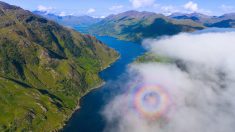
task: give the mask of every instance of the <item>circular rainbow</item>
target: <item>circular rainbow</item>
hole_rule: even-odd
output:
[[[141,85],[141,86],[134,88],[133,92],[131,95],[131,103],[133,107],[142,117],[153,120],[157,119],[163,116],[168,112],[171,102],[170,97],[167,91],[166,91],[161,87],[158,85]]]

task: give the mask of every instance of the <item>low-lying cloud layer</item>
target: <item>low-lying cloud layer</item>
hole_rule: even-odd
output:
[[[143,43],[151,52],[157,55],[165,56],[171,58],[172,63],[160,63],[154,62],[142,64],[133,64],[129,70],[130,80],[128,84],[122,84],[126,90],[125,94],[116,97],[106,108],[103,113],[107,120],[108,124],[105,131],[110,132],[234,132],[235,128],[235,53],[235,32],[227,32],[225,33],[184,34],[177,35],[172,37],[166,37],[159,40],[147,40]],[[153,86],[154,85],[158,88],[147,88]],[[157,109],[155,112],[153,108]],[[152,93],[147,91],[152,91]]]

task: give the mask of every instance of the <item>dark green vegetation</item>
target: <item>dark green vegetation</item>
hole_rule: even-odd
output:
[[[145,12],[129,11],[120,14],[114,15],[112,15],[93,25],[89,27],[89,32],[93,34],[96,34],[104,36],[110,36],[121,39],[121,40],[125,40],[138,42],[145,38],[153,38],[166,35],[173,35],[177,34],[181,32],[191,32],[196,30],[200,30],[206,28],[201,24],[197,23],[191,20],[180,20],[172,19],[160,14],[150,13],[152,12]]]
[[[98,75],[99,72],[113,62],[114,62],[118,55],[114,50],[110,49],[93,37],[88,35],[83,35],[70,29],[65,28],[53,22],[34,15],[30,12],[17,7],[0,2],[0,88],[0,131],[49,131],[58,130],[70,116],[78,104],[78,99],[93,88],[101,84],[102,82]]]
[[[135,62],[138,63],[143,63],[156,62],[165,63],[169,63],[173,62],[173,60],[167,57],[166,57],[159,55],[154,54],[150,52],[148,52],[143,55],[137,58]]]
[[[101,18],[95,18],[88,16],[71,16],[73,15],[65,16],[60,16],[53,14],[45,12],[35,11],[33,13],[44,17],[50,20],[52,20],[59,23],[60,24],[73,27],[76,26],[89,26],[98,22],[102,20]]]
[[[235,18],[234,20],[232,19],[227,19],[229,20],[224,20],[207,25],[210,27],[226,28],[235,28]]]
[[[187,71],[187,67],[183,61],[176,58],[173,58],[169,56],[165,56],[158,54],[150,52],[146,52],[145,54],[141,56],[136,59],[135,63],[138,64],[144,63],[144,64],[148,63],[152,63],[167,64],[173,64],[177,67],[183,71]]]

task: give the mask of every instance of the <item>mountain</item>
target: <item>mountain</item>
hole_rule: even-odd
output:
[[[203,24],[205,26],[210,27],[227,28],[234,28],[235,26],[235,13],[223,14],[225,15],[219,16],[209,16],[198,13],[185,14],[179,13],[175,13],[169,16],[169,17],[174,19],[183,20],[192,20],[199,23]]]
[[[67,120],[77,106],[80,98],[93,88],[99,86],[102,82],[98,75],[100,71],[116,60],[118,54],[114,51],[95,38],[89,35],[83,35],[70,29],[61,26],[56,23],[15,6],[0,2],[0,88],[0,131],[56,131],[63,126],[64,122]]]
[[[230,20],[228,19],[232,20],[230,19],[235,20],[235,13],[227,13],[229,14],[225,14],[223,15],[218,17],[218,18],[220,21],[223,20]]]
[[[118,38],[124,40],[133,41],[138,42],[145,38],[157,37],[165,35],[173,35],[182,32],[191,32],[197,30],[204,29],[205,27],[201,24],[195,22],[191,20],[177,20],[169,18],[163,15],[150,12],[127,11],[127,12],[122,13],[115,15],[111,15],[99,22],[95,24],[90,26],[88,30],[90,33],[99,35],[106,36],[106,35]]]
[[[34,11],[33,13],[39,15],[48,19],[59,23],[60,24],[68,26],[72,26],[72,27],[80,25],[78,26],[88,26],[96,23],[102,20],[102,18],[96,18],[88,16],[71,16],[73,15],[65,16],[60,16],[50,13],[38,11]]]
[[[227,20],[222,20],[218,22],[207,24],[208,27],[212,27],[225,28],[235,28],[235,19],[233,20],[234,19],[229,19]]]
[[[214,21],[214,22],[207,24],[209,27],[213,27],[226,28],[235,28],[235,13],[228,13],[230,14],[225,14],[216,18]]]
[[[208,23],[215,17],[205,15],[200,13],[192,13],[188,14],[180,13],[174,13],[169,16],[169,17],[174,19],[185,20],[192,20],[196,22],[202,23],[205,24],[203,23]]]

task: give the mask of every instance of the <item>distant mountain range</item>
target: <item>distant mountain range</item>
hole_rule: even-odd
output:
[[[111,15],[103,19],[99,18],[94,18],[87,16],[79,16],[81,17],[73,16],[68,16],[62,17],[51,14],[42,13],[38,12],[33,12],[43,16],[49,19],[57,22],[64,25],[77,26],[88,26],[88,33],[104,36],[110,36],[124,40],[138,42],[145,38],[153,38],[165,35],[173,35],[182,32],[191,32],[197,30],[199,30],[210,27],[227,28],[231,28],[235,27],[235,13],[226,14],[221,16],[210,16],[198,13],[185,14],[183,13],[174,13],[169,16],[165,16],[161,14],[157,14],[152,12],[145,12],[147,11],[140,12],[132,10],[133,11],[129,11],[114,15]]]
[[[203,23],[205,23],[209,21],[215,17],[205,15],[200,13],[193,13],[189,14],[179,13],[175,13],[171,14],[170,16],[167,16],[174,19],[185,20],[192,20],[196,22]]]
[[[183,20],[192,20],[196,22],[200,23],[207,27],[211,27],[228,28],[234,28],[235,26],[235,13],[225,14],[221,16],[209,16],[202,14],[198,13],[184,14],[179,13],[175,13],[169,16],[169,17],[174,19]]]
[[[133,41],[138,42],[145,38],[153,38],[165,35],[172,35],[177,34],[181,32],[191,32],[196,30],[200,30],[206,28],[203,24],[195,22],[196,21],[190,20],[179,20],[170,18],[161,14],[158,14],[150,12],[126,11],[128,12],[121,13],[116,15],[111,15],[99,22],[90,26],[88,30],[90,33],[95,34],[102,35],[106,36],[106,35],[115,37],[124,40]]]
[[[102,18],[96,18],[89,16],[83,15],[85,16],[71,16],[73,15],[65,16],[60,16],[50,13],[38,11],[33,11],[33,13],[44,17],[50,20],[52,20],[60,24],[67,26],[72,26],[72,27],[80,25],[81,26],[89,26],[98,22],[102,20]]]
[[[64,27],[56,23],[15,6],[0,2],[0,88],[0,131],[58,131],[68,119],[78,104],[79,99],[93,88],[99,86],[102,82],[98,75],[99,72],[117,59],[118,55],[115,51],[109,48],[96,38],[89,35],[83,35],[73,30]]]
[[[111,15],[99,22],[94,24],[89,27],[89,32],[94,34],[101,35],[106,35],[115,37],[121,39],[130,41],[134,41],[138,42],[145,38],[153,38],[166,35],[173,35],[182,32],[191,32],[197,30],[199,30],[210,27],[227,28],[231,28],[235,27],[235,13],[226,14],[221,16],[208,16],[203,14],[197,13],[185,14],[179,13],[175,13],[169,16],[165,16],[161,14],[158,14],[150,12],[127,11],[127,12],[122,13],[115,15]]]

